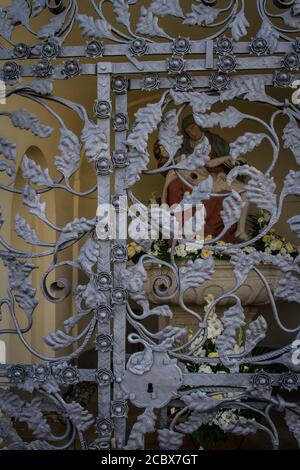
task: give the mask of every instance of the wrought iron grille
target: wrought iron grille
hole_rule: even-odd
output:
[[[291,195],[300,196],[300,172],[286,168],[278,194],[272,174],[283,148],[291,150],[298,165],[300,160],[299,106],[291,101],[292,85],[298,76],[300,45],[297,35],[300,28],[300,2],[280,0],[197,0],[190,2],[175,0],[102,0],[98,2],[67,0],[13,0],[0,9],[1,58],[1,77],[6,85],[6,106],[2,105],[1,113],[15,128],[32,132],[37,138],[48,139],[54,130],[26,108],[10,111],[10,101],[17,96],[47,111],[61,135],[54,164],[60,175],[58,179],[26,154],[20,160],[15,143],[0,133],[1,202],[12,196],[20,198],[28,213],[58,233],[54,242],[42,240],[24,217],[18,214],[12,224],[18,237],[29,245],[22,250],[1,236],[2,280],[7,275],[7,292],[0,302],[2,323],[9,321],[11,326],[1,328],[1,334],[18,338],[35,359],[31,364],[4,364],[0,366],[0,436],[5,449],[144,449],[147,434],[156,433],[158,447],[169,450],[182,448],[184,436],[213,421],[221,410],[242,410],[254,413],[259,419],[248,418],[243,412],[236,421],[227,424],[225,431],[243,436],[265,431],[274,449],[279,447],[279,437],[273,418],[274,410],[284,413],[286,425],[300,444],[300,410],[298,401],[289,399],[287,392],[298,391],[300,366],[297,348],[300,326],[289,328],[279,316],[275,300],[299,302],[299,257],[244,249],[264,237],[280,219],[285,199]],[[186,158],[174,159],[183,144],[178,122],[181,114],[188,107],[199,127],[238,129],[239,136],[230,146],[231,162],[247,155],[264,142],[268,144],[264,172],[250,163],[234,167],[226,177],[231,190],[225,193],[222,212],[223,232],[205,243],[208,252],[228,257],[236,284],[212,302],[207,310],[190,308],[185,299],[190,289],[197,289],[214,275],[215,258],[191,259],[181,266],[175,261],[176,239],[171,244],[170,263],[146,252],[135,265],[127,261],[127,241],[119,235],[111,241],[108,227],[95,217],[70,220],[64,227],[56,227],[45,207],[45,196],[52,192],[68,193],[75,198],[87,198],[96,191],[99,207],[112,202],[116,210],[123,211],[121,195],[147,209],[134,194],[134,183],[145,177],[155,178],[172,170],[192,189],[184,200],[194,203],[220,197],[209,178],[191,187],[183,171],[202,169],[208,158],[207,143]],[[47,268],[38,274],[42,295],[49,304],[61,304],[73,294],[74,311],[61,328],[43,338],[55,353],[48,357],[33,348],[25,335],[34,327],[38,288],[33,279],[38,260],[52,258]],[[252,271],[257,274],[268,296],[274,320],[280,330],[293,336],[283,347],[263,353],[257,348],[267,335],[267,319],[262,315],[248,322],[238,292]],[[266,226],[255,238],[226,245],[218,243],[226,231],[239,220],[245,203],[251,203],[270,214]],[[79,76],[96,77],[94,121],[83,105],[53,94],[53,85],[62,80],[75,80]],[[208,316],[222,301],[230,305],[222,315],[223,332],[217,339],[217,354],[213,356],[196,355],[208,337]],[[154,331],[147,324],[149,318],[171,317],[174,298],[188,318],[193,318],[196,326],[190,337],[187,330],[171,323]],[[80,171],[81,147],[87,160],[95,168],[96,186],[84,192],[74,188],[73,176]],[[158,169],[151,168],[149,141],[158,132],[159,143],[167,150],[168,160]],[[73,111],[83,122],[81,137],[67,127],[60,115],[60,106]],[[132,123],[128,115],[128,104],[136,90],[148,96],[148,104],[138,109]],[[95,341],[96,367],[82,368],[78,359],[91,342]],[[75,286],[64,276],[53,277],[53,273],[67,267],[84,274],[85,281]],[[282,271],[282,276],[274,290],[262,272],[262,264],[271,265]],[[224,374],[199,372],[200,365],[225,366],[229,372]],[[150,293],[144,289],[151,266],[159,271],[152,280]],[[300,218],[296,214],[288,221],[292,230],[299,236]],[[96,389],[98,412],[94,416],[89,410],[91,395]],[[64,254],[77,245],[81,246],[77,258],[68,260]],[[264,120],[257,116],[258,106],[266,106],[268,117]],[[236,349],[240,328],[245,332],[242,348]],[[32,437],[23,438],[21,423],[26,423]],[[239,177],[244,177],[244,186],[234,191],[233,186]],[[23,174],[22,188],[15,184],[18,169]],[[25,315],[26,324],[19,321],[21,311]],[[27,39],[16,42],[21,33]],[[6,226],[1,214],[0,225]]]

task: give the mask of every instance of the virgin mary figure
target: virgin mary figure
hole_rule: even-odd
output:
[[[224,225],[220,214],[223,207],[224,195],[233,190],[237,191],[243,188],[244,184],[235,180],[230,188],[227,182],[227,176],[229,172],[234,166],[229,156],[230,148],[228,142],[218,135],[213,133],[206,129],[203,129],[195,123],[193,116],[189,115],[183,119],[182,126],[182,130],[184,138],[180,154],[190,155],[206,136],[211,148],[209,161],[202,167],[196,170],[180,170],[180,173],[191,186],[195,186],[204,180],[211,176],[213,180],[213,185],[212,192],[221,194],[219,197],[213,197],[203,202],[206,212],[204,231],[205,237],[209,235],[216,237],[222,232]],[[176,174],[174,170],[168,172],[162,196],[162,203],[167,203],[170,207],[181,202],[185,193],[192,191],[192,188],[184,183]],[[248,207],[245,207],[241,216],[239,224],[235,224],[222,236],[222,242],[231,243],[238,239],[243,240],[247,238],[245,231],[246,219]],[[157,141],[154,152],[159,166],[162,166],[168,159],[168,155],[164,148]],[[245,160],[241,159],[236,164],[243,164]]]

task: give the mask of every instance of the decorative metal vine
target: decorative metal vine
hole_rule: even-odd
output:
[[[55,118],[61,134],[55,166],[61,176],[55,181],[48,171],[24,154],[21,167],[25,184],[22,189],[15,189],[17,146],[0,132],[0,170],[3,174],[0,189],[6,198],[9,193],[18,195],[29,212],[57,233],[57,242],[42,241],[24,218],[17,214],[14,224],[16,234],[29,245],[28,251],[20,251],[1,236],[0,260],[8,275],[7,297],[0,300],[0,315],[10,315],[14,326],[11,330],[0,329],[0,334],[16,334],[28,350],[41,361],[39,365],[0,364],[0,436],[5,449],[59,449],[66,448],[101,449],[113,446],[126,449],[143,449],[146,434],[155,431],[158,411],[177,400],[178,411],[169,424],[157,431],[160,449],[180,449],[185,435],[212,421],[219,409],[247,409],[261,416],[259,421],[243,418],[228,426],[227,431],[244,436],[263,430],[269,435],[273,448],[279,448],[279,438],[271,413],[275,410],[284,412],[287,425],[300,445],[300,407],[272,390],[298,390],[300,367],[293,359],[294,349],[292,344],[266,354],[256,354],[255,349],[267,334],[267,320],[261,315],[249,324],[237,293],[253,269],[259,276],[268,294],[275,322],[281,330],[299,336],[300,326],[288,329],[279,317],[275,299],[299,302],[299,258],[255,252],[247,254],[241,250],[263,236],[279,221],[285,199],[290,195],[300,196],[300,172],[287,169],[282,188],[277,196],[272,172],[279,158],[282,145],[293,153],[298,166],[300,162],[299,106],[274,98],[269,92],[272,87],[288,88],[297,76],[299,57],[300,1],[258,0],[256,6],[260,25],[255,38],[247,37],[248,23],[245,0],[228,0],[226,7],[218,8],[217,1],[196,0],[188,7],[178,0],[155,0],[147,3],[137,0],[91,1],[95,16],[85,15],[83,3],[72,0],[12,0],[10,6],[0,9],[1,77],[7,85],[6,98],[16,95],[38,104]],[[229,145],[232,162],[248,154],[266,140],[270,149],[267,168],[264,173],[249,163],[231,170],[226,180],[230,188],[239,175],[246,178],[245,188],[225,194],[222,215],[225,231],[239,220],[245,199],[270,214],[268,226],[254,239],[222,247],[218,243],[224,233],[204,243],[210,251],[229,255],[236,282],[232,289],[215,300],[206,312],[193,310],[185,302],[186,290],[199,287],[214,274],[214,259],[189,261],[183,266],[177,266],[174,257],[176,239],[172,244],[170,264],[145,253],[134,266],[127,264],[127,240],[96,237],[108,230],[96,219],[76,219],[59,228],[47,216],[43,195],[50,191],[65,191],[77,197],[85,197],[97,191],[99,205],[111,202],[120,211],[120,196],[127,196],[146,213],[148,209],[135,197],[133,185],[145,174],[154,176],[172,170],[185,182],[183,171],[200,169],[207,162],[210,149],[207,142],[195,148],[191,156],[174,159],[183,144],[178,122],[185,107],[190,107],[196,123],[203,127],[234,128],[245,121],[261,126],[261,133],[246,132]],[[55,352],[71,346],[72,353],[48,357],[33,349],[24,335],[32,328],[35,310],[39,302],[31,277],[36,259],[50,256],[53,261],[41,277],[42,294],[49,303],[60,303],[73,293],[76,309],[60,330],[51,333],[43,339]],[[93,109],[98,122],[91,121],[82,105],[52,94],[53,79],[74,79],[81,74],[97,76],[97,100]],[[191,345],[197,338],[200,349],[207,337],[209,312],[225,298],[230,298],[233,304],[223,315],[224,330],[217,343],[218,358],[194,356]],[[186,329],[170,325],[158,331],[150,331],[142,321],[150,316],[172,317],[171,301],[176,295],[183,311],[197,320],[199,327],[189,339]],[[54,130],[26,109],[7,111],[2,108],[0,115],[8,118],[15,128],[32,132],[34,136],[47,139]],[[94,417],[79,403],[66,401],[62,391],[86,382],[98,384],[98,415]],[[96,184],[82,194],[72,187],[72,176],[79,171],[82,147],[88,162],[95,165]],[[73,287],[66,278],[56,279],[62,294],[57,298],[48,282],[51,273],[64,266],[83,272],[88,279],[86,284]],[[162,91],[160,99],[155,101],[149,96],[149,104],[137,111],[134,122],[129,122],[127,108],[131,90]],[[149,170],[149,137],[158,130],[159,143],[168,151],[168,161],[157,170]],[[181,24],[201,30],[201,40],[171,36],[161,21],[168,14]],[[171,275],[160,275],[153,281],[153,290],[161,305],[152,307],[144,290],[148,265],[163,265]],[[84,351],[91,338],[95,338],[98,361],[97,369],[78,369],[72,361]],[[51,107],[52,103],[66,107],[79,116],[83,124],[80,138],[66,126],[60,115]],[[183,202],[194,203],[218,196],[212,192],[212,182],[209,177],[186,195]],[[274,292],[259,268],[262,263],[274,265],[284,273]],[[188,373],[186,363],[224,365],[229,374]],[[37,42],[33,45],[14,43],[14,27],[21,25]],[[76,23],[88,42],[75,48],[67,44]],[[131,403],[144,410],[126,436],[126,425]],[[83,240],[77,260],[60,261],[60,253]],[[274,110],[267,123],[255,115],[255,103],[264,103]],[[26,423],[36,439],[25,443],[14,424],[15,420]],[[55,435],[50,427],[51,416],[61,416],[65,429],[63,435]],[[243,352],[234,353],[240,327],[246,328]],[[239,368],[246,363],[261,367],[261,373],[241,374]],[[45,13],[46,23],[40,30],[34,31],[31,20]],[[296,215],[288,221],[292,230],[300,237],[300,216]],[[140,351],[126,356],[126,342],[140,345]],[[25,313],[28,324],[21,327],[16,312],[17,307]],[[282,135],[278,136],[277,119],[283,116],[287,119]],[[238,108],[242,99],[251,102],[247,115]],[[229,104],[222,112],[213,112],[214,106],[221,102]],[[106,57],[121,55],[125,62],[107,62]],[[93,427],[99,436],[90,442],[86,435]],[[140,11],[135,25],[130,18],[132,9]],[[72,334],[82,319],[87,320],[81,332]],[[154,61],[153,54],[168,55],[167,59]],[[88,64],[79,62],[80,57],[97,59]],[[114,149],[110,148],[111,124],[114,135]],[[22,83],[22,77],[35,77],[30,83]],[[114,191],[109,185],[112,171],[115,183]],[[270,69],[270,74],[260,74],[260,69]],[[0,211],[0,227],[6,222]],[[285,372],[273,372],[279,365]],[[127,324],[135,331],[128,335]],[[64,64],[53,59],[66,58]],[[257,75],[245,74],[256,69]],[[130,77],[140,71],[140,78]],[[23,393],[32,395],[26,401]]]

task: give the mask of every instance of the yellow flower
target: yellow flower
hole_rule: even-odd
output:
[[[271,239],[270,235],[265,235],[262,240],[264,241],[262,242],[268,243],[272,240]]]
[[[133,245],[129,245],[128,248],[128,257],[131,258],[136,254],[136,250],[134,246]]]
[[[213,251],[207,249],[203,249],[201,252],[201,257],[204,259],[206,259],[213,254]]]
[[[219,354],[216,352],[212,352],[207,356],[210,358],[219,358]]]
[[[143,251],[143,247],[139,245],[136,245],[135,249],[136,251],[136,253],[141,253]]]
[[[209,241],[212,240],[213,236],[212,238],[212,235],[208,235],[205,237],[205,241]]]
[[[218,246],[224,246],[227,244],[223,241],[219,241],[215,244]]]
[[[295,251],[294,246],[289,242],[285,245],[285,249],[286,249],[288,253],[291,253]]]
[[[283,246],[283,244],[281,240],[277,239],[278,240],[273,240],[270,247],[272,251],[280,251]]]

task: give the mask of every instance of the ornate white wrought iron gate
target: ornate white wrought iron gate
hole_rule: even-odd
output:
[[[10,317],[13,327],[1,328],[1,334],[16,335],[38,361],[31,365],[5,364],[0,366],[1,385],[0,394],[0,435],[4,449],[108,448],[143,449],[147,433],[157,432],[157,447],[170,450],[180,448],[186,435],[213,421],[221,410],[239,410],[239,418],[227,424],[226,431],[244,436],[261,430],[269,434],[273,448],[279,447],[278,433],[271,416],[272,410],[284,412],[287,425],[299,443],[300,427],[300,405],[289,399],[287,392],[298,389],[300,367],[297,343],[290,342],[283,348],[262,353],[257,348],[267,333],[267,321],[262,315],[248,322],[238,292],[253,270],[266,290],[277,327],[297,338],[300,327],[287,328],[279,317],[274,299],[299,302],[299,257],[244,249],[266,235],[279,220],[285,198],[291,195],[300,196],[300,173],[287,168],[278,196],[272,174],[282,148],[290,149],[300,164],[299,107],[290,100],[300,61],[300,44],[296,37],[300,27],[300,1],[197,0],[185,3],[178,0],[118,0],[94,2],[67,0],[14,0],[0,12],[0,31],[5,47],[0,49],[1,76],[6,85],[7,109],[3,104],[1,112],[16,128],[28,130],[40,138],[48,138],[53,130],[27,109],[8,111],[10,100],[16,95],[41,106],[60,126],[61,138],[55,165],[61,176],[58,181],[28,155],[22,158],[23,188],[14,186],[17,169],[17,150],[15,144],[0,132],[1,201],[16,194],[30,213],[59,233],[54,243],[42,240],[22,216],[13,221],[17,235],[28,244],[28,251],[15,248],[2,236],[0,255],[3,273],[8,274],[8,292],[0,302],[2,322]],[[207,309],[191,309],[185,300],[186,293],[199,287],[213,276],[215,257],[193,258],[178,266],[175,260],[176,239],[171,246],[170,261],[165,261],[146,251],[135,264],[128,263],[127,242],[118,231],[114,240],[110,236],[110,227],[100,219],[77,218],[60,229],[47,218],[43,197],[50,191],[66,191],[76,197],[90,196],[96,189],[81,193],[72,187],[72,177],[80,168],[80,148],[95,168],[99,208],[111,202],[117,213],[123,212],[124,197],[146,209],[134,195],[134,184],[145,175],[153,178],[172,170],[192,191],[184,200],[192,203],[220,197],[214,190],[211,176],[192,187],[184,176],[186,170],[196,171],[204,166],[209,158],[208,140],[189,155],[174,159],[183,144],[178,122],[182,111],[189,107],[196,123],[203,128],[245,128],[230,146],[230,156],[234,167],[227,176],[227,183],[232,190],[223,192],[223,233],[205,243],[208,252],[228,257],[235,279],[235,286],[214,300]],[[46,271],[39,274],[42,294],[49,304],[62,302],[73,293],[76,310],[64,323],[64,329],[49,334],[44,340],[55,352],[72,347],[70,352],[47,357],[35,350],[25,338],[34,323],[38,300],[32,279],[36,259],[50,256],[52,260]],[[62,79],[74,80],[80,75],[97,77],[94,112],[98,122],[92,121],[83,105],[53,94],[53,83]],[[268,221],[256,238],[225,245],[219,242],[226,231],[240,219],[246,200],[269,214]],[[198,354],[208,337],[208,317],[221,300],[230,305],[222,316],[223,331],[216,341],[217,354]],[[197,326],[191,334],[174,323],[150,331],[144,321],[149,318],[171,317],[173,299]],[[234,166],[239,156],[246,156],[265,140],[269,146],[264,172],[250,164]],[[52,273],[66,266],[83,272],[87,279],[84,284],[72,287],[66,278],[57,278],[49,288],[47,282]],[[159,169],[150,169],[149,138],[158,131],[159,143],[169,156]],[[57,111],[60,104],[76,113],[84,123],[81,138],[65,126]],[[94,416],[73,398],[93,385],[97,387],[98,413]],[[92,339],[96,342],[97,368],[77,368],[77,360]],[[136,111],[135,122],[129,122],[128,105],[135,90],[149,95],[148,104]],[[275,291],[271,289],[261,267],[264,263],[283,271]],[[32,35],[36,44],[16,43],[11,40],[14,27],[19,25]],[[88,42],[77,40],[77,46],[68,45],[68,37],[78,25]],[[62,252],[81,242],[78,259],[66,261]],[[144,289],[151,265],[160,271],[152,278],[151,295]],[[228,368],[225,374],[200,372],[203,365]],[[166,18],[178,22],[177,38],[168,32]],[[256,115],[258,105],[268,107],[269,119],[265,121]],[[49,425],[55,415],[66,433],[55,435],[55,427]],[[31,22],[45,14],[45,25],[35,32]],[[300,218],[296,215],[288,221],[292,229],[299,235]],[[23,439],[18,424],[26,423],[33,437]],[[251,40],[243,40],[253,20],[257,28]],[[18,310],[26,314],[27,324],[19,326]],[[234,181],[244,176],[243,186],[233,191]],[[284,126],[279,134],[277,123],[279,116],[284,117]],[[247,113],[238,106],[245,100],[250,104]],[[245,331],[242,345],[238,340],[239,331]],[[92,6],[94,17],[87,15],[85,9]],[[276,87],[283,92],[281,97],[272,93]],[[134,26],[131,20],[131,12],[138,15]],[[261,127],[259,132],[251,132],[251,125]],[[193,39],[185,37],[189,25]],[[257,418],[248,418],[245,410]]]

